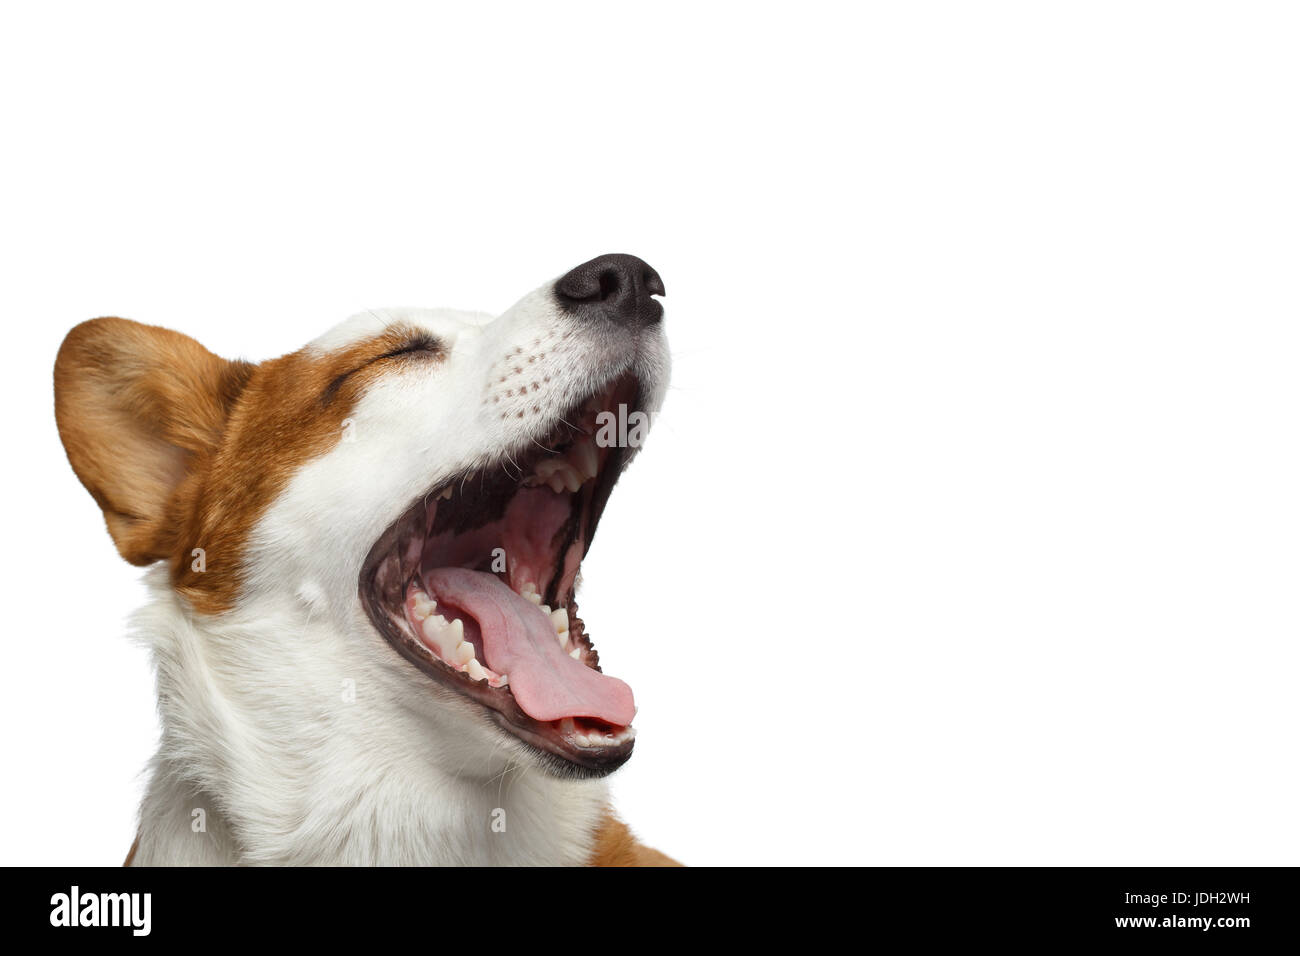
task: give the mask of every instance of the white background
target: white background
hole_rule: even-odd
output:
[[[692,864],[1297,864],[1297,737],[1300,319],[1300,29],[1287,4],[976,4],[224,4],[200,10],[169,4],[8,5],[0,27],[5,468],[2,862],[114,865],[125,854],[155,726],[148,659],[122,636],[125,615],[142,600],[139,572],[117,559],[97,510],[66,464],[52,419],[51,365],[61,337],[80,319],[113,313],[186,331],[222,355],[261,359],[292,350],[353,311],[391,304],[503,309],[534,286],[603,251],[635,252],[663,273],[676,383],[647,450],[615,495],[587,564],[583,605],[608,671],[630,680],[642,709],[636,758],[613,779],[618,809],[646,841]]]

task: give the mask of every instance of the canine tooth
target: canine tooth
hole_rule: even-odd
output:
[[[581,648],[575,646],[568,656],[576,660],[580,659],[581,653]]]
[[[551,622],[558,633],[566,633],[569,627],[568,611],[564,608],[558,608],[550,612]]]
[[[476,659],[471,658],[466,665],[466,671],[474,681],[479,681],[487,678],[483,668]]]
[[[475,659],[475,650],[473,645],[467,642],[462,641],[455,649],[455,659],[458,664],[466,664]]]
[[[571,468],[564,473],[565,487],[569,492],[577,492],[583,483],[583,477]]]
[[[564,480],[557,474],[550,477],[546,482],[553,492],[558,493],[563,492],[566,488]]]
[[[594,444],[589,440],[582,440],[575,444],[570,452],[569,458],[583,479],[595,477],[598,472],[598,458]]]

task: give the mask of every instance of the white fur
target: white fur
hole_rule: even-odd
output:
[[[577,865],[586,859],[608,795],[604,780],[560,779],[538,768],[530,751],[487,719],[479,706],[434,682],[399,656],[376,632],[358,601],[358,580],[363,559],[382,532],[440,479],[529,447],[574,397],[634,366],[657,408],[667,381],[668,353],[660,327],[639,333],[578,321],[557,310],[547,284],[494,320],[472,312],[385,310],[355,316],[310,345],[320,353],[345,347],[400,322],[435,333],[451,349],[445,360],[397,363],[366,391],[346,425],[352,434],[298,472],[256,526],[243,563],[248,572],[236,609],[217,616],[199,616],[171,589],[164,567],[149,571],[150,602],[134,617],[133,632],[151,648],[156,667],[163,735],[142,809],[136,863]],[[517,383],[516,366],[529,368],[528,382],[552,379],[523,399],[505,396],[501,376]],[[518,364],[516,347],[541,357]],[[196,832],[196,810],[203,810],[204,832]]]

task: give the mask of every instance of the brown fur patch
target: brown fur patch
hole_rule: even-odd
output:
[[[107,317],[80,324],[66,337],[55,364],[56,421],[73,469],[104,511],[106,523],[122,556],[136,565],[167,559],[174,586],[202,613],[216,613],[233,607],[244,579],[243,555],[253,527],[302,464],[330,450],[342,437],[343,424],[370,381],[390,362],[440,358],[445,354],[419,330],[397,326],[348,348],[321,355],[303,350],[256,365],[220,359],[180,332]],[[194,570],[192,551],[199,547],[205,552],[205,570]]]
[[[638,843],[628,827],[607,811],[597,831],[595,847],[588,862],[588,866],[605,867],[679,867],[683,865],[661,852]]]
[[[55,412],[60,436],[75,473],[102,509],[108,529],[122,557],[140,566],[169,556],[166,506],[171,494],[199,458],[220,441],[230,405],[254,369],[246,363],[227,362],[180,333],[113,317],[83,322],[68,333],[59,351],[54,368]]]

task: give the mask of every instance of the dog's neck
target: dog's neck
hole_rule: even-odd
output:
[[[152,647],[156,668],[163,733],[141,814],[137,863],[470,865],[475,864],[572,865],[588,860],[609,801],[604,781],[562,780],[484,747],[485,738],[465,734],[463,716],[415,708],[398,675],[362,661],[350,675],[338,670],[336,644],[349,638],[327,624],[292,625],[280,614],[218,623],[191,615],[167,585],[161,567],[151,575],[152,601],[135,617],[135,632]]]

